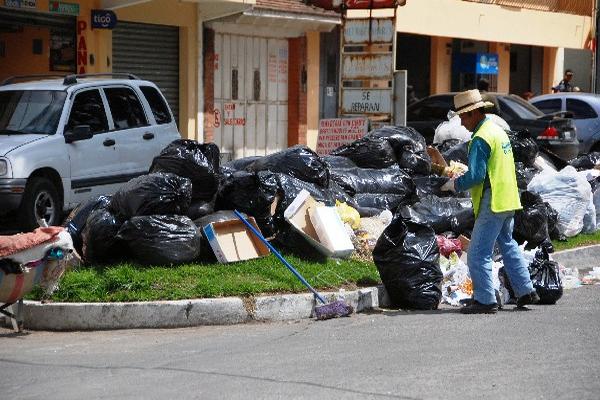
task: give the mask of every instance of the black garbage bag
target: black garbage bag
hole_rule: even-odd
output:
[[[439,251],[435,234],[432,229],[427,226],[398,218],[395,218],[379,238],[373,251],[373,259],[376,265],[382,281],[394,305],[405,308],[429,310],[438,308],[441,298],[441,284],[443,276],[439,266]]]
[[[366,136],[349,144],[338,147],[330,155],[346,157],[353,161],[358,167],[367,168],[374,168],[379,169],[389,167],[397,163],[397,161],[394,150],[385,137],[374,137]]]
[[[353,196],[359,193],[386,193],[407,195],[414,192],[414,185],[409,175],[405,172],[399,169],[390,168],[386,169],[370,169],[358,168],[338,169],[330,169],[330,175],[331,179],[340,185],[349,195]]]
[[[302,190],[306,190],[316,201],[324,203],[327,206],[335,206],[335,198],[331,191],[310,183],[295,178],[284,174],[276,174],[276,178],[278,186],[279,201],[277,205],[275,214],[281,221],[286,208],[289,206]]]
[[[554,304],[562,297],[563,291],[562,282],[560,276],[558,263],[549,259],[548,251],[546,247],[543,247],[537,251],[534,260],[529,266],[530,277],[534,287],[540,299],[540,304]]]
[[[513,153],[514,161],[523,163],[526,167],[533,167],[534,163],[539,151],[538,145],[527,130],[523,130],[521,131],[514,131],[508,132],[508,134]]]
[[[245,170],[249,165],[258,160],[262,158],[262,156],[248,156],[250,157],[246,157],[234,160],[229,161],[223,164],[222,167],[227,168],[233,171],[238,171]]]
[[[210,200],[216,192],[218,187],[218,178],[220,158],[220,152],[218,146],[213,143],[199,143],[195,140],[183,139],[179,139],[174,141],[164,148],[158,156],[153,161],[149,172],[161,172],[172,173],[181,177],[190,178],[192,185],[192,199],[197,200]]]
[[[453,147],[462,143],[463,143],[463,141],[459,139],[447,139],[442,142],[443,143],[434,144],[434,145],[438,151],[442,154],[446,152],[452,148]]]
[[[283,173],[306,182],[313,183],[322,187],[327,187],[329,180],[328,168],[326,163],[312,150],[306,146],[298,145],[261,158],[248,165],[245,169],[252,172],[265,171],[270,171],[274,173]]]
[[[399,154],[397,154],[398,164],[401,168],[412,174],[423,175],[429,175],[431,172],[431,159],[426,151],[418,152],[414,152],[409,149],[405,149]]]
[[[411,205],[402,207],[399,211],[403,217],[417,223],[420,223],[431,227],[438,234],[448,231],[452,229],[451,221],[456,215],[461,215],[461,225],[466,225],[463,221],[470,220],[470,213],[473,214],[471,199],[466,198],[440,197],[433,195],[427,195],[422,197],[419,201]]]
[[[468,165],[468,142],[462,142],[441,153],[443,157],[448,164],[452,161],[456,161]]]
[[[94,211],[101,208],[106,208],[110,201],[110,196],[103,196],[105,195],[88,200],[87,202],[79,204],[75,209],[73,209],[63,224],[63,225],[69,233],[71,235],[74,247],[78,254],[83,255],[82,250],[83,244],[82,233],[90,214]]]
[[[458,210],[455,214],[450,220],[450,229],[458,235],[463,234],[470,236],[475,223],[475,217],[472,208],[463,208],[465,209]]]
[[[431,176],[413,177],[412,179],[415,185],[415,195],[419,198],[423,197],[427,195],[435,195],[441,197],[454,196],[455,194],[451,192],[440,190],[441,186],[445,184],[449,179],[448,177],[443,177],[435,175],[429,175]]]
[[[527,167],[524,163],[520,162],[515,162],[515,168],[518,188],[522,190],[527,190],[527,186],[531,181],[535,175],[539,174],[540,170],[539,172],[536,167]]]
[[[167,215],[172,214],[185,215],[191,203],[192,186],[191,181],[187,178],[181,177],[171,173],[153,173],[135,178],[124,184],[112,197],[108,208],[118,217],[123,220],[136,216],[159,214]]]
[[[327,188],[329,193],[332,197],[334,201],[338,201],[346,204],[354,208],[358,207],[352,196],[351,196],[338,184],[334,180],[330,179],[329,187]]]
[[[169,265],[190,262],[196,259],[200,255],[201,241],[200,232],[192,220],[185,216],[175,215],[152,215],[134,217],[124,223],[118,232],[117,237],[125,243],[137,262],[149,265]]]
[[[405,195],[401,194],[379,193],[360,193],[354,196],[354,200],[358,206],[359,214],[362,209],[374,209],[379,210],[378,214],[387,209],[393,212],[400,206],[406,203],[411,196],[410,194]],[[364,211],[368,213],[370,211]]]
[[[215,199],[209,201],[201,200],[192,202],[186,214],[189,218],[193,220],[197,219],[214,212],[215,203]]]
[[[89,215],[82,233],[83,246],[82,247],[82,255],[85,262],[90,263],[101,264],[116,261],[122,258],[126,255],[125,247],[121,241],[117,238],[117,234],[123,223],[115,215],[105,208],[98,208]]]
[[[224,210],[237,210],[254,217],[264,235],[271,236],[275,230],[271,208],[277,196],[279,185],[275,174],[268,171],[261,171],[257,173],[245,171],[237,171],[232,174],[224,178],[219,188],[215,202],[215,211]]]
[[[426,140],[418,131],[411,127],[387,125],[373,130],[366,135],[367,137],[376,138],[385,138],[397,154],[398,154],[405,149],[408,148],[414,152],[422,152],[426,151]]]
[[[569,161],[568,164],[572,166],[579,171],[592,169],[596,166],[600,165],[600,152],[592,152],[587,154],[579,156]]]
[[[532,249],[537,247],[546,242],[550,242],[549,227],[549,215],[552,210],[549,204],[545,203],[539,194],[527,191],[521,192],[521,203],[523,208],[515,212],[514,223],[513,238],[520,244],[527,242],[526,249]]]
[[[323,161],[327,164],[329,169],[351,168],[355,168],[356,164],[348,158],[339,156],[327,155],[322,157]]]

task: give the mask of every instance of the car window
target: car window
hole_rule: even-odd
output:
[[[597,118],[598,116],[594,109],[590,105],[583,101],[578,99],[566,99],[566,110],[573,113],[573,119],[582,119]]]
[[[79,125],[89,125],[92,133],[94,134],[108,131],[108,123],[101,96],[99,90],[95,89],[93,90],[87,90],[76,94],[73,103],[65,131],[70,131],[75,127]]]
[[[142,92],[146,98],[149,104],[157,124],[162,124],[171,122],[171,116],[169,112],[168,107],[165,101],[156,88],[149,86],[141,86],[140,88]]]
[[[115,130],[127,129],[149,125],[148,123],[142,106],[134,91],[129,88],[121,87],[123,88],[106,88],[104,89],[113,119]]]
[[[549,99],[547,100],[543,100],[535,102],[532,104],[545,114],[549,114],[561,111],[562,107],[562,100],[560,99]]]
[[[435,98],[426,99],[420,102],[416,103],[407,110],[407,121],[433,121],[446,120],[448,112],[452,109],[451,97],[433,97]]]
[[[544,115],[541,111],[536,108],[523,100],[519,100],[518,98],[508,97],[499,97],[497,102],[499,102],[501,111],[508,112],[511,114],[508,110],[511,110],[513,114],[517,116],[521,119],[536,119]]]
[[[62,91],[34,90],[30,91],[17,90],[19,91],[4,91],[0,92],[0,131],[10,131],[15,134],[20,133],[49,134],[55,133],[58,125],[66,97],[66,93]]]

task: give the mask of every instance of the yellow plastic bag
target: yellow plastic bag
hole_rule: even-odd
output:
[[[344,223],[348,223],[352,228],[353,230],[360,229],[360,215],[357,210],[343,202],[336,200],[336,209],[341,218]]]

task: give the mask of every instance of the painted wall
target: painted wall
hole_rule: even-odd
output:
[[[489,43],[489,52],[498,54],[498,64],[497,87],[497,91],[501,93],[509,93],[510,69],[510,45],[503,43]]]
[[[320,53],[320,32],[307,32],[307,108],[307,130],[306,143],[311,149],[316,149],[319,123],[319,87]]]
[[[431,59],[430,82],[430,93],[435,94],[449,92],[451,85],[452,45],[452,38],[436,37],[431,37]]]
[[[0,41],[4,42],[5,50],[4,57],[0,57],[0,81],[10,76],[33,74],[44,74],[49,73],[49,51],[50,29],[42,27],[24,27],[22,32],[6,33],[0,33]],[[42,54],[33,54],[33,41],[39,38],[42,42]]]
[[[401,32],[458,38],[466,38],[484,41],[575,48],[583,48],[590,31],[592,19],[588,17],[515,8],[457,0],[415,0],[407,1],[405,5],[397,9],[397,31]]]
[[[565,49],[564,52],[564,69],[571,69],[574,73],[572,80],[572,85],[579,87],[582,92],[589,92],[591,89],[592,61],[592,54],[589,50]]]

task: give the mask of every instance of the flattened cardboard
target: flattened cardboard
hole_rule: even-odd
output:
[[[216,257],[220,263],[227,263],[263,257],[269,254],[269,250],[240,220],[230,220],[226,221],[210,223],[202,228]],[[260,231],[253,217],[247,219],[260,233]]]
[[[319,242],[319,239],[315,229],[310,219],[309,209],[318,205],[319,203],[314,200],[307,191],[303,190],[299,194],[285,211],[284,214],[284,218],[289,222],[293,229],[303,236],[309,243],[321,253],[328,257],[332,256],[332,252]]]

